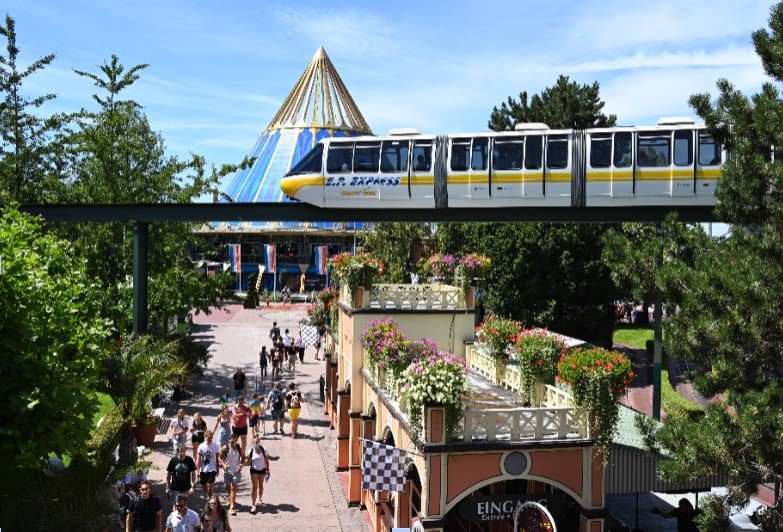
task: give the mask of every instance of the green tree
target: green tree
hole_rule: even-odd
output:
[[[6,39],[6,55],[0,55],[0,151],[0,199],[13,200],[22,203],[38,203],[51,200],[52,189],[57,185],[52,179],[58,175],[58,157],[51,140],[60,133],[63,116],[41,117],[39,110],[45,103],[57,97],[51,93],[31,98],[22,93],[22,85],[27,79],[50,64],[55,58],[54,54],[47,55],[26,66],[19,65],[19,51],[14,19],[6,14],[4,26],[0,25],[0,34]]]
[[[99,66],[99,74],[76,71],[78,75],[91,79],[102,92],[92,96],[101,108],[96,112],[81,111],[77,119],[78,129],[69,140],[74,156],[69,164],[72,181],[62,199],[68,203],[189,203],[216,190],[221,176],[238,169],[237,165],[209,168],[204,158],[194,154],[188,161],[167,155],[162,136],[153,131],[140,105],[134,101],[122,99],[123,92],[140,78],[140,72],[148,65],[138,65],[126,70],[115,55],[111,61]],[[198,239],[191,234],[191,224],[166,223],[149,225],[148,268],[151,288],[150,315],[154,326],[162,325],[168,318],[194,308],[206,312],[227,296],[226,288],[230,282],[228,274],[208,277],[196,274],[188,255],[186,243]],[[74,241],[87,257],[91,275],[98,279],[105,293],[104,310],[120,332],[128,328],[130,316],[133,226],[127,223],[83,223],[57,226],[57,230]]]
[[[728,502],[745,503],[761,483],[779,480],[783,474],[783,365],[779,359],[783,348],[783,300],[779,297],[783,289],[783,162],[777,154],[770,158],[771,147],[783,145],[783,100],[773,83],[765,83],[760,93],[749,98],[735,89],[726,79],[718,82],[719,95],[714,102],[708,94],[695,94],[689,101],[715,138],[732,151],[719,180],[717,214],[720,219],[734,224],[730,239],[703,243],[693,266],[680,268],[676,281],[681,294],[681,309],[666,326],[669,351],[695,362],[699,369],[693,376],[694,387],[713,401],[702,418],[669,421],[658,434],[659,441],[672,457],[661,469],[670,478],[689,479],[721,470],[729,474]],[[778,85],[783,79],[783,3],[772,7],[769,21],[770,31],[760,30],[753,34],[753,42],[766,72]],[[765,530],[780,530],[783,520],[778,509],[771,512]]]
[[[545,326],[557,331],[605,345],[611,344],[613,320],[613,303],[616,291],[608,270],[601,261],[603,225],[587,224],[564,225],[532,224],[443,224],[438,226],[437,238],[441,251],[461,254],[476,252],[487,255],[493,262],[484,304],[491,312],[523,321],[527,325]],[[554,129],[612,126],[616,120],[615,115],[605,116],[601,111],[605,104],[600,100],[598,83],[580,86],[561,75],[555,85],[534,96],[529,106],[527,92],[521,92],[519,103],[511,98],[492,111],[488,126],[495,131],[512,130],[520,122],[544,122]]]
[[[425,223],[380,223],[363,230],[360,234],[360,240],[362,249],[383,261],[387,268],[385,274],[386,281],[393,283],[405,283],[410,282],[410,273],[413,266],[410,262],[414,246],[431,236],[430,225]]]
[[[77,258],[72,246],[45,232],[39,221],[6,206],[0,213],[0,256],[2,263],[0,278],[0,362],[0,389],[5,405],[0,416],[0,450],[5,456],[1,468],[36,465],[51,452],[60,455],[82,447],[92,428],[92,414],[97,402],[95,392],[101,361],[105,358],[104,340],[108,333],[107,323],[100,319],[99,304],[102,295],[86,273],[86,264]]]
[[[502,102],[500,108],[494,106],[487,126],[494,131],[502,131],[513,130],[518,123],[542,122],[554,129],[583,129],[593,127],[610,127],[615,125],[616,115],[605,116],[602,111],[604,104],[599,95],[599,85],[597,81],[590,85],[585,84],[580,86],[575,82],[569,82],[569,77],[561,75],[554,86],[547,88],[540,94],[533,95],[529,105],[527,91],[521,92],[518,101],[509,96],[506,102]]]

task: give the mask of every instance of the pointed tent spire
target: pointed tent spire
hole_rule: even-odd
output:
[[[319,46],[317,51],[276,115],[267,128],[267,132],[276,129],[313,127],[349,131],[361,134],[373,134],[323,47]]]

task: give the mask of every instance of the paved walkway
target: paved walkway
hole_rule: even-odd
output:
[[[298,365],[295,375],[283,371],[283,383],[295,381],[306,399],[300,418],[299,437],[295,440],[290,437],[290,424],[286,423],[286,436],[270,435],[262,438],[262,443],[271,455],[271,478],[265,486],[262,511],[254,515],[249,512],[251,495],[248,469],[244,468],[238,494],[237,515],[230,518],[233,531],[268,529],[288,530],[351,531],[367,530],[366,520],[359,509],[348,507],[343,490],[334,471],[336,448],[334,431],[330,431],[319,394],[319,379],[323,371],[323,364],[314,360],[314,348],[308,347],[304,365]],[[265,396],[270,388],[270,380],[258,380],[258,353],[263,345],[271,346],[268,334],[274,320],[283,331],[287,328],[296,336],[299,320],[306,315],[307,305],[292,305],[288,310],[274,304],[256,309],[244,309],[239,305],[230,305],[230,313],[216,312],[210,316],[200,315],[194,318],[193,337],[209,346],[212,358],[204,377],[189,390],[194,395],[176,405],[166,405],[165,416],[173,417],[178,406],[184,408],[191,421],[195,412],[199,410],[212,430],[219,410],[218,398],[225,391],[236,368],[240,365],[248,376],[247,390],[249,395],[256,389]],[[173,453],[167,436],[158,435],[150,458],[158,469],[149,472],[154,491],[164,504],[164,521],[170,510],[165,493],[165,469]],[[206,501],[199,485],[196,494],[189,497],[189,507],[200,513]],[[219,475],[215,493],[225,494],[221,475]],[[271,421],[267,421],[267,431],[272,432]],[[193,453],[188,443],[188,454]]]

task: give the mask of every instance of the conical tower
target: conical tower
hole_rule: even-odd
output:
[[[373,134],[323,47],[321,45],[281,107],[260,137],[250,154],[255,160],[252,167],[236,172],[224,192],[233,202],[270,202],[289,201],[280,190],[280,181],[287,171],[323,138],[365,135]]]

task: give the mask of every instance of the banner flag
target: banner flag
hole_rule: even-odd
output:
[[[404,491],[405,477],[405,466],[406,454],[404,450],[375,441],[363,439],[362,489],[400,492]]]
[[[276,273],[276,254],[275,245],[265,244],[265,261],[266,267],[268,272],[273,274]]]
[[[328,246],[315,246],[315,262],[316,270],[318,275],[327,275],[328,257]]]
[[[228,244],[228,249],[230,269],[232,273],[241,272],[241,244]]]

